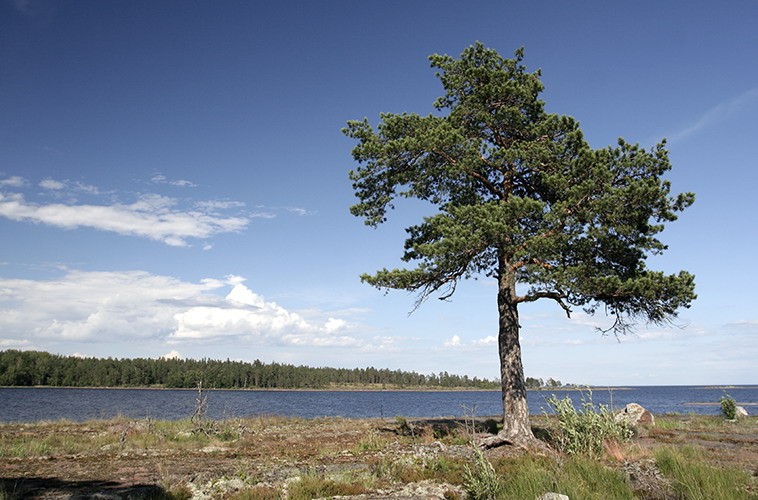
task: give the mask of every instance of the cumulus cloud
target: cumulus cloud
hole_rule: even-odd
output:
[[[231,309],[215,307],[194,307],[175,315],[177,328],[168,338],[173,341],[190,340],[208,340],[229,337],[243,337],[276,344],[332,346],[357,346],[361,343],[356,339],[341,333],[349,326],[345,320],[332,318],[321,324],[307,320],[298,314],[287,310],[276,303],[267,301],[241,283],[236,283],[226,297],[227,301],[236,307]]]
[[[116,203],[109,205],[75,204],[52,203],[48,204],[28,202],[21,193],[0,193],[0,215],[16,221],[25,221],[45,224],[66,229],[85,227],[127,235],[144,237],[173,246],[188,246],[187,238],[207,238],[220,233],[237,232],[245,228],[249,222],[249,218],[241,216],[222,216],[198,210],[182,210],[175,207],[176,200],[155,194],[142,195],[136,202],[129,204]]]
[[[238,276],[229,276],[223,280],[207,279],[197,283],[190,283],[166,276],[154,275],[143,271],[89,272],[71,270],[59,279],[43,281],[23,279],[0,279],[0,332],[21,332],[25,338],[59,342],[72,341],[123,341],[147,339],[177,343],[215,342],[233,340],[285,346],[363,346],[362,341],[350,335],[351,324],[342,319],[330,317],[325,321],[312,320],[266,299],[243,284],[244,279]],[[232,287],[226,297],[213,293],[228,287]],[[7,345],[13,340],[5,339]]]
[[[162,359],[182,359],[183,357],[179,352],[175,350],[171,350],[170,352],[159,357]]]
[[[444,348],[445,347],[451,347],[460,346],[462,345],[460,337],[457,335],[455,335],[443,343]]]

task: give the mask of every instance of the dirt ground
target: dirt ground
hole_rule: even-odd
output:
[[[255,484],[279,487],[304,474],[348,478],[376,475],[377,469],[401,460],[429,456],[463,460],[471,458],[471,423],[462,420],[342,419],[305,420],[264,417],[217,424],[166,423],[120,419],[79,423],[0,424],[0,499],[25,498],[75,499],[84,498],[179,498],[172,493],[177,485],[192,485],[193,498],[229,498],[235,489]],[[658,426],[641,431],[633,440],[634,454],[624,450],[609,450],[609,465],[624,470],[642,498],[665,498],[653,463],[646,451],[663,444],[695,445],[707,450],[708,461],[743,468],[758,477],[758,420],[734,425],[706,421],[709,417],[669,416],[659,420]],[[379,482],[374,492],[361,498],[442,498],[445,493],[432,493],[430,489],[409,490],[409,484]],[[491,460],[525,451],[507,446],[486,451]],[[536,417],[534,425],[546,425],[543,417]],[[477,430],[481,431],[484,419],[480,419]]]

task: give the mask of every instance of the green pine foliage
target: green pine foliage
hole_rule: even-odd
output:
[[[373,367],[348,369],[340,368],[298,366],[278,363],[264,363],[258,360],[250,363],[240,361],[203,359],[146,359],[84,358],[58,355],[37,351],[0,350],[0,386],[57,386],[80,387],[143,387],[196,388],[199,381],[208,388],[257,389],[325,388],[334,385],[374,385],[381,384],[393,387],[465,387],[485,389],[498,388],[497,382],[476,377],[460,376],[444,372],[428,375],[398,370],[378,369]]]
[[[367,119],[350,121],[342,132],[359,142],[351,152],[359,165],[350,175],[358,202],[350,210],[372,228],[382,224],[398,199],[413,198],[428,202],[432,213],[417,225],[409,227],[402,260],[413,264],[409,269],[385,269],[361,276],[363,281],[381,289],[399,289],[418,292],[419,302],[436,293],[449,298],[459,280],[481,275],[499,278],[502,288],[521,284],[525,293],[508,296],[509,307],[546,298],[557,302],[567,313],[578,306],[593,314],[598,308],[616,317],[612,331],[624,334],[637,319],[658,324],[668,322],[695,299],[693,276],[685,271],[670,275],[647,269],[646,256],[662,253],[667,247],[657,238],[664,226],[695,201],[692,193],[672,194],[670,182],[662,178],[671,168],[664,140],[648,150],[619,138],[617,145],[593,150],[574,117],[547,113],[540,95],[543,89],[540,70],[530,74],[522,64],[524,49],[517,50],[513,59],[502,58],[497,52],[478,43],[464,50],[459,59],[437,53],[429,58],[446,93],[435,101],[436,113],[427,115],[382,113],[376,129]]]

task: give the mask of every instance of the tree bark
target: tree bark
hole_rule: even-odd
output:
[[[503,429],[498,435],[484,440],[482,446],[489,447],[510,444],[521,446],[530,446],[536,444],[536,439],[532,433],[529,421],[529,411],[527,401],[527,394],[522,362],[519,335],[520,328],[516,298],[515,274],[509,266],[504,263],[499,274],[498,306],[499,314],[499,325],[498,344],[501,373],[501,384],[503,408]]]

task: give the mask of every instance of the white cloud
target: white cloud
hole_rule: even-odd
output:
[[[443,343],[444,348],[445,347],[455,347],[460,346],[462,345],[461,340],[461,338],[457,335],[455,335]]]
[[[160,358],[165,359],[183,359],[183,357],[179,352],[175,350],[171,350],[170,352],[160,356]]]
[[[213,200],[209,201],[202,201],[195,204],[196,207],[201,209],[210,211],[215,210],[224,210],[234,208],[240,208],[245,206],[245,203],[243,202],[228,200],[219,201],[217,200]]]
[[[0,187],[4,186],[13,187],[22,187],[26,185],[26,181],[22,177],[18,176],[13,176],[8,178],[0,180]]]
[[[0,348],[8,348],[6,349],[14,348],[18,348],[27,347],[31,344],[28,340],[12,339],[0,339]]]
[[[55,190],[59,190],[65,188],[65,184],[59,181],[51,179],[43,179],[39,184],[39,186],[45,189]]]
[[[156,174],[150,179],[152,183],[159,184],[167,184],[179,187],[197,187],[198,185],[188,180],[183,179],[175,180],[170,180],[165,176],[161,174]]]
[[[190,340],[206,340],[233,337],[238,337],[275,344],[294,345],[338,346],[357,346],[361,344],[357,339],[340,333],[350,327],[346,320],[331,318],[322,324],[307,320],[299,314],[286,310],[275,302],[267,302],[264,297],[253,292],[239,281],[233,287],[225,299],[235,307],[231,309],[215,307],[194,307],[175,315],[177,328],[168,338],[173,341]],[[232,277],[229,279],[237,281],[240,277]]]
[[[16,221],[28,221],[69,229],[88,227],[120,234],[145,237],[174,246],[188,246],[187,238],[207,238],[216,234],[242,231],[249,222],[249,218],[237,216],[225,217],[196,210],[184,211],[174,208],[177,200],[155,194],[144,195],[132,204],[93,205],[83,204],[39,204],[26,201],[20,193],[0,194],[0,215]]]
[[[362,346],[363,342],[347,333],[353,326],[343,319],[331,318],[324,322],[310,319],[290,311],[254,292],[242,284],[244,278],[230,275],[223,280],[207,279],[197,283],[190,283],[166,276],[155,275],[142,271],[106,272],[69,271],[59,279],[44,281],[0,278],[0,331],[22,333],[25,338],[57,342],[107,342],[145,340],[149,339],[174,343],[227,341],[231,340],[290,346]],[[228,286],[233,288],[225,298],[213,292]]]
[[[300,216],[313,215],[317,213],[318,212],[312,211],[310,211],[302,208],[296,207],[289,207],[286,209],[290,212]]]
[[[489,348],[497,345],[497,336],[489,336],[473,340],[469,342],[464,342],[459,335],[453,335],[451,338],[443,342],[443,347],[448,348],[458,348],[477,349],[483,347]]]

